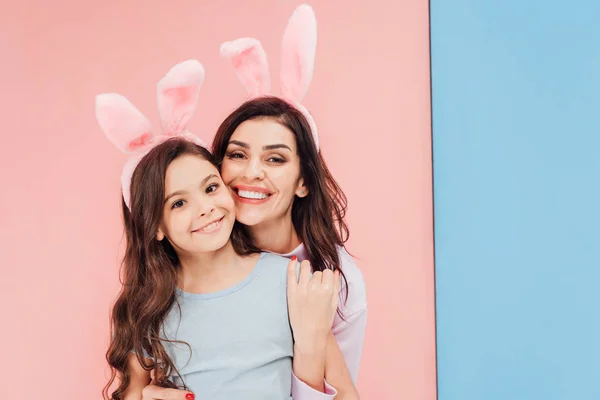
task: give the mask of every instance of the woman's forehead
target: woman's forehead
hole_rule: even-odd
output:
[[[230,142],[234,140],[242,142],[252,147],[270,145],[280,143],[287,144],[288,146],[295,145],[295,138],[293,132],[283,125],[271,119],[264,118],[260,119],[255,119],[246,121],[238,126],[231,137]]]

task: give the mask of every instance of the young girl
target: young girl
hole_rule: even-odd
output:
[[[340,280],[332,273],[310,274],[310,266],[302,263],[298,280],[295,262],[272,254],[260,253],[235,221],[234,203],[229,191],[222,181],[212,155],[185,129],[197,103],[197,96],[204,74],[200,63],[190,61],[174,67],[158,85],[159,109],[164,134],[153,137],[149,123],[124,97],[109,94],[98,96],[96,109],[99,123],[110,140],[130,156],[124,168],[122,177],[124,222],[127,240],[123,269],[123,287],[112,312],[112,338],[107,357],[112,370],[112,376],[104,391],[104,397],[114,399],[142,399],[144,387],[153,379],[158,386],[187,389],[186,399],[194,399],[194,392],[208,399],[289,399],[292,378],[292,360],[294,345],[291,328],[305,325],[318,334],[326,333],[335,314]],[[118,374],[120,383],[109,397],[108,392]]]

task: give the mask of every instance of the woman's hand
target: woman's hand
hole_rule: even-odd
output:
[[[309,261],[303,261],[300,265],[299,279],[296,272],[297,264],[295,256],[288,265],[288,285],[287,292],[289,317],[294,337],[294,347],[293,370],[296,377],[314,389],[323,392],[324,388],[325,364],[327,345],[327,340],[337,308],[340,284],[339,273],[328,270],[322,272],[318,271],[311,275],[311,267]]]
[[[331,329],[339,301],[340,280],[338,271],[334,272],[330,270],[316,271],[311,275],[311,266],[309,261],[305,260],[300,265],[299,279],[296,272],[297,262],[293,257],[288,266],[288,286],[287,291],[289,318],[294,335],[295,347],[302,352],[309,352],[316,347],[321,348],[327,344],[327,337]]]
[[[165,388],[152,384],[150,384],[144,388],[142,392],[142,396],[141,400],[194,400],[195,397],[194,394],[188,391],[184,390]]]

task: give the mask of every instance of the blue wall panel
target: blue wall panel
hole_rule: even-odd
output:
[[[431,0],[431,6],[436,280],[439,400],[493,400],[526,399],[600,400],[600,1],[478,0]]]

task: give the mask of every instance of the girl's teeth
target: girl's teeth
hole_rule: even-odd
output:
[[[218,225],[220,221],[215,221],[217,222],[214,222],[204,228],[201,229],[201,231],[206,231],[214,228]]]
[[[268,195],[264,193],[240,190],[238,193],[239,196],[244,198],[255,199],[264,199],[268,197]]]

